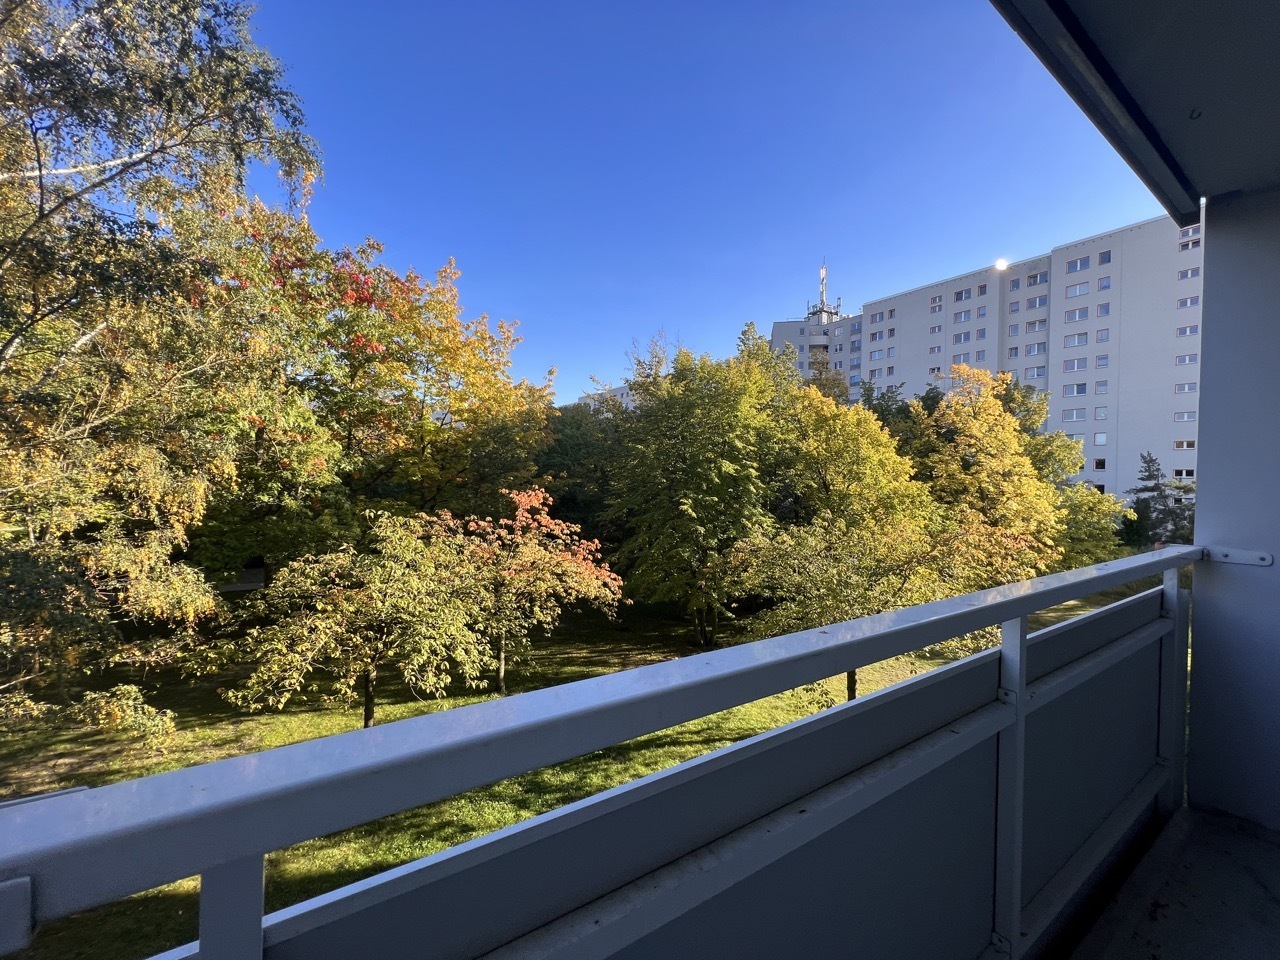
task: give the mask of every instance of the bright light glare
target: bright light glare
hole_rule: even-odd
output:
[[[1009,260],[1002,258],[995,260],[995,269],[1002,271],[1008,268],[1009,264]]]

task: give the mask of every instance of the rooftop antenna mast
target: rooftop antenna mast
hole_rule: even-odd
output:
[[[827,270],[824,257],[820,270],[820,308],[825,308],[827,303],[826,294]]]

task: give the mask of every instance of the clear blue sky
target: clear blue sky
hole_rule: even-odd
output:
[[[325,182],[312,204],[313,222],[331,247],[380,238],[391,266],[429,272],[455,256],[466,313],[520,321],[516,374],[540,381],[551,366],[562,403],[589,389],[591,375],[619,384],[631,346],[660,332],[698,352],[727,355],[745,321],[767,333],[772,321],[798,316],[817,293],[817,268],[826,257],[830,296],[841,295],[846,307],[991,263],[1045,252],[1053,245],[1159,214],[1158,205],[985,0],[675,2],[668,0],[471,0],[455,3],[260,0],[255,37],[285,64],[324,155]]]

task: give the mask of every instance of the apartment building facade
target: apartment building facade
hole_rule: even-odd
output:
[[[947,388],[950,367],[955,364],[1015,374],[1019,381],[1049,392],[1051,416],[1045,428],[1061,430],[1081,443],[1086,463],[1076,478],[1118,495],[1136,484],[1141,452],[1153,451],[1171,478],[1196,478],[1203,235],[1200,225],[1180,229],[1169,217],[1161,217],[1056,247],[1049,253],[1013,263],[1004,262],[863,304],[862,313],[846,315],[825,302],[825,292],[802,319],[775,322],[770,338],[775,351],[794,345],[799,368],[808,376],[823,363],[855,386],[869,380],[880,388],[900,384],[908,397],[933,384]]]

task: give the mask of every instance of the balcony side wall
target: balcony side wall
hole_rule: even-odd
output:
[[[1280,430],[1275,389],[1280,370],[1280,193],[1208,203],[1206,228],[1200,410],[1197,543],[1280,553]],[[1280,566],[1258,567],[1216,563],[1197,565],[1192,620],[1193,661],[1189,757],[1189,799],[1193,805],[1226,811],[1280,829],[1280,607]]]

